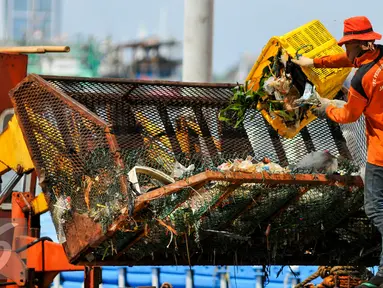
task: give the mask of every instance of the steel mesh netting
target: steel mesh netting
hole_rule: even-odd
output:
[[[71,223],[72,218],[69,212],[69,206],[75,206],[77,212],[81,213],[88,212],[86,200],[81,190],[84,184],[84,165],[94,156],[90,152],[101,150],[108,152],[108,146],[103,127],[72,108],[57,95],[33,81],[25,81],[18,89],[18,94],[13,97],[16,113],[22,123],[28,123],[23,130],[36,164],[40,172],[40,179],[45,178],[45,184],[50,187],[46,191],[50,209],[60,242],[66,242],[64,223]],[[103,195],[103,203],[113,200],[113,195]],[[90,190],[88,199],[94,198],[93,191]],[[110,183],[116,185],[114,178]]]
[[[358,166],[362,164],[364,144],[363,122],[340,126],[325,120],[314,120],[292,140],[281,138],[255,110],[250,112],[242,127],[235,129],[218,120],[218,114],[232,96],[233,84],[197,84],[170,82],[150,82],[109,79],[96,79],[44,76],[32,76],[12,93],[16,111],[39,173],[44,170],[51,186],[47,191],[54,191],[49,207],[61,241],[65,241],[66,227],[71,225],[71,211],[85,215],[101,225],[104,232],[117,218],[124,206],[132,210],[132,193],[122,194],[121,179],[136,165],[151,167],[171,176],[176,161],[185,166],[194,165],[194,170],[183,177],[209,170],[217,170],[218,165],[230,159],[243,158],[250,155],[259,160],[265,156],[284,166],[295,164],[308,152],[328,149],[332,155],[345,157]],[[312,187],[297,185],[232,184],[225,182],[212,182],[196,189],[188,187],[172,195],[151,201],[147,208],[130,220],[125,221],[113,238],[105,241],[92,250],[93,258],[99,261],[119,258],[128,261],[150,261],[165,251],[170,254],[186,252],[184,234],[188,235],[188,251],[192,256],[202,250],[209,254],[214,249],[214,254],[223,257],[242,249],[242,258],[252,262],[267,256],[264,252],[253,253],[257,247],[264,250],[267,240],[282,263],[287,255],[302,255],[302,251],[329,232],[334,233],[332,241],[342,241],[346,237],[351,245],[359,248],[355,234],[373,233],[370,226],[365,225],[351,235],[347,224],[350,215],[361,210],[363,190],[349,191],[348,187]],[[145,192],[163,185],[144,175],[138,175],[138,181]],[[117,166],[109,135],[115,137],[124,167]],[[67,196],[71,197],[71,208],[63,209]],[[270,223],[272,228],[266,240],[264,231]],[[306,238],[306,244],[301,246],[293,244]],[[295,257],[293,261],[302,261],[301,256]],[[335,228],[345,226],[336,234]],[[249,118],[255,112],[254,120]],[[108,126],[111,134],[105,132]]]

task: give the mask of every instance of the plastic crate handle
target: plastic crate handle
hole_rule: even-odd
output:
[[[299,60],[299,58],[304,54],[300,54],[299,52],[304,49],[308,47],[309,47],[311,48],[307,51],[304,52],[307,53],[315,48],[313,46],[312,44],[305,44],[307,45],[303,45],[298,48],[296,52],[296,56],[295,54],[297,60]]]

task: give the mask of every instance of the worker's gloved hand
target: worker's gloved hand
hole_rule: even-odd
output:
[[[327,107],[329,106],[331,102],[329,99],[323,98],[319,98],[320,102],[320,104],[314,108],[312,109],[312,113],[317,117],[321,119],[325,119],[327,117],[326,112]]]
[[[326,111],[327,107],[331,104],[331,100],[321,97],[315,89],[314,89],[313,93],[312,98],[316,99],[316,102],[320,102],[316,105],[316,107],[312,109],[312,113],[319,118],[322,119],[326,118]]]
[[[322,119],[326,118],[326,110],[329,105],[331,105],[337,108],[343,108],[343,107],[346,103],[345,101],[341,100],[336,100],[338,99],[332,100],[325,98],[323,98],[318,96],[318,101],[319,99],[320,103],[317,107],[312,110],[312,113],[319,118]]]
[[[314,60],[307,57],[302,56],[300,57],[298,58],[300,59],[291,59],[292,62],[302,67],[313,67],[314,65]]]

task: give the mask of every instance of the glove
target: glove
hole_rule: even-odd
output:
[[[320,103],[317,107],[312,109],[312,113],[317,117],[320,119],[325,119],[327,116],[326,111],[327,107],[331,104],[331,100],[324,98],[322,98],[318,96],[318,101],[319,99]]]
[[[291,59],[292,62],[302,67],[313,67],[314,65],[314,60],[307,57],[302,56],[300,57],[298,58],[300,59]]]
[[[332,100],[325,98],[320,97],[317,93],[316,91],[315,91],[317,98],[318,99],[320,103],[317,107],[312,110],[312,113],[316,116],[321,119],[323,119],[327,117],[326,110],[329,105],[335,106],[337,108],[343,108],[343,107],[346,103],[345,101],[341,100]]]

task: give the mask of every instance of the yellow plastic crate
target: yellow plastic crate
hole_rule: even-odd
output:
[[[264,48],[261,54],[255,63],[245,81],[250,81],[252,89],[257,90],[259,87],[259,82],[262,76],[263,69],[271,63],[268,59],[276,54],[281,46],[291,57],[295,57],[297,50],[306,45],[312,45],[310,51],[301,50],[299,53],[307,57],[312,58],[335,54],[344,53],[344,49],[338,45],[336,40],[323,25],[319,20],[314,20],[280,37],[272,37]],[[301,68],[311,82],[315,85],[317,91],[322,97],[333,99],[341,88],[352,68],[332,69]],[[308,112],[308,119],[303,120],[298,128],[292,128],[288,127],[282,122],[280,118],[273,118],[266,110],[260,110],[263,116],[280,135],[286,138],[293,138],[304,127],[317,117]]]

